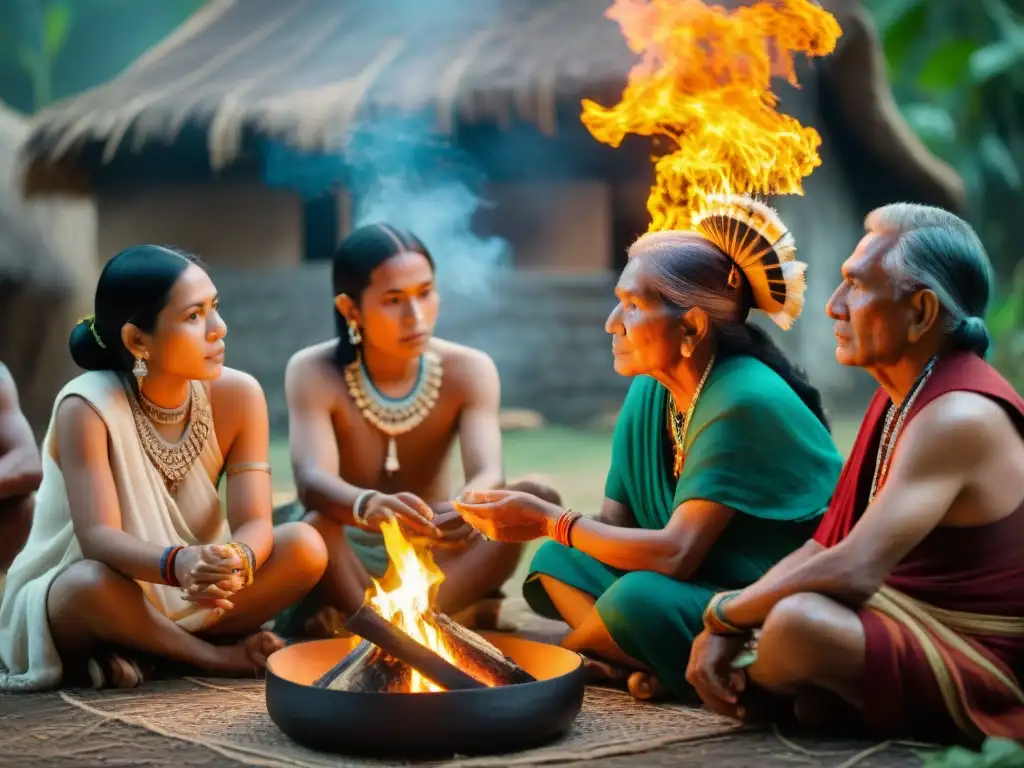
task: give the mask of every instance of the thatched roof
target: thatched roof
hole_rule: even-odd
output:
[[[621,86],[633,60],[617,25],[603,16],[608,0],[254,0],[214,0],[112,82],[40,113],[31,145],[33,151],[55,159],[89,141],[103,141],[106,161],[124,145],[136,148],[147,142],[173,139],[189,119],[209,125],[209,144],[214,168],[226,165],[239,153],[243,129],[249,124],[298,148],[313,150],[331,146],[358,112],[435,110],[439,131],[450,131],[457,121],[502,121],[518,116],[550,132],[555,130],[555,108],[561,95],[577,97],[583,87],[603,82]]]
[[[550,134],[556,131],[559,104],[568,105],[578,128],[579,98],[584,95],[613,102],[637,58],[627,47],[619,26],[604,15],[612,0],[210,0],[204,8],[115,79],[76,98],[56,104],[37,115],[27,147],[31,170],[25,186],[30,192],[89,188],[89,171],[76,157],[85,145],[100,146],[99,163],[107,163],[124,148],[136,151],[150,142],[172,142],[188,122],[205,126],[212,168],[224,168],[240,155],[246,132],[283,141],[295,149],[313,151],[335,147],[359,115],[433,113],[438,132],[450,132],[459,124],[488,123],[502,126],[521,118]],[[878,121],[853,120],[855,131],[864,126],[866,150],[922,185],[920,199],[951,200],[950,181],[946,173],[922,166],[935,162],[889,105],[892,99],[884,71],[873,72],[881,53],[868,16],[857,0],[821,0],[845,29],[836,53],[823,61],[824,78],[855,115],[873,109]],[[836,76],[853,65],[868,81],[850,75],[828,82],[831,63]],[[719,0],[730,7],[750,0]]]

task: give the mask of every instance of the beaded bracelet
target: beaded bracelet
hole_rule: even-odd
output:
[[[254,581],[255,565],[255,558],[252,548],[245,544],[240,542],[231,542],[227,545],[236,553],[243,563],[243,568],[240,570],[244,572],[243,587],[251,585]],[[234,573],[238,573],[239,569],[236,569]]]
[[[743,635],[748,634],[750,630],[738,627],[726,620],[722,612],[724,604],[739,594],[739,590],[716,593],[709,602],[703,614],[703,622],[705,627],[711,634],[720,635]]]
[[[572,529],[582,515],[578,512],[566,507],[562,512],[556,522],[553,538],[559,543],[568,548],[572,547],[570,539]]]
[[[185,547],[172,545],[164,549],[159,562],[159,566],[161,577],[165,584],[174,587],[179,587],[181,586],[175,572],[175,562],[177,554]]]

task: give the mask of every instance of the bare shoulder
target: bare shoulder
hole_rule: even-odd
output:
[[[957,391],[942,395],[923,408],[908,425],[906,439],[920,456],[937,459],[945,455],[960,464],[984,461],[995,451],[1002,450],[1009,435],[1017,433],[1009,416],[998,403],[987,397],[973,392]]]
[[[301,393],[307,397],[312,394],[325,394],[333,389],[329,385],[336,382],[338,375],[333,359],[336,340],[329,340],[324,342],[301,349],[290,357],[285,368],[285,385],[286,393],[297,394]]]
[[[493,359],[485,352],[468,346],[445,340],[434,338],[431,343],[431,349],[441,357],[445,379],[454,382],[459,390],[465,393],[476,392],[480,387],[493,388],[499,384],[499,375]]]
[[[69,395],[60,402],[55,413],[56,443],[53,447],[54,459],[63,466],[61,454],[70,454],[66,457],[73,463],[82,464],[88,462],[91,456],[105,454],[107,448],[108,430],[106,423],[97,410],[83,397],[76,395]]]
[[[265,402],[265,395],[258,380],[250,374],[236,369],[224,367],[220,377],[210,383],[209,389],[215,413],[219,404],[247,408],[261,402]]]

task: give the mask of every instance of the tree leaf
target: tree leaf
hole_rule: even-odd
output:
[[[903,6],[898,15],[893,17],[890,22],[876,21],[880,29],[884,29],[883,36],[883,46],[891,79],[897,79],[906,57],[916,42],[922,39],[922,35],[927,19],[927,9],[925,4],[919,0],[894,0],[894,2]],[[885,14],[878,14],[884,19]]]
[[[993,131],[989,131],[982,136],[978,146],[980,158],[991,172],[1002,178],[1010,189],[1016,191],[1022,187],[1022,177],[1021,172],[1011,151],[1001,137]]]
[[[71,10],[69,4],[65,2],[57,2],[47,6],[44,18],[44,33],[43,48],[46,58],[50,61],[54,60],[66,42],[71,24]]]
[[[951,113],[947,110],[934,104],[912,103],[901,106],[901,111],[908,123],[924,142],[951,143],[955,141],[957,136],[956,123]]]
[[[968,65],[970,72],[975,83],[980,84],[1009,71],[1024,59],[1024,37],[1015,34],[1012,38],[993,43],[978,49],[971,54]]]
[[[883,37],[888,34],[893,25],[904,20],[911,11],[923,10],[925,4],[923,0],[875,0],[869,3],[871,14]]]
[[[935,93],[945,93],[956,89],[968,83],[971,76],[969,62],[972,55],[979,47],[975,41],[968,39],[950,39],[939,46],[929,57],[923,66],[918,77],[918,84],[922,89]]]

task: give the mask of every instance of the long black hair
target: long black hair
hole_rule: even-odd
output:
[[[735,262],[715,244],[694,233],[661,232],[655,237],[648,237],[642,249],[654,271],[659,293],[665,303],[682,312],[699,305],[707,314],[718,336],[718,359],[743,355],[756,358],[777,373],[790,387],[825,427],[829,428],[820,393],[810,382],[805,371],[790,361],[765,331],[746,320],[754,303],[750,284],[735,267]]]
[[[169,246],[145,244],[128,247],[109,260],[100,274],[94,300],[94,316],[79,322],[70,333],[69,346],[73,361],[82,369],[125,371],[132,369],[134,359],[122,340],[122,328],[127,323],[132,323],[145,333],[154,331],[158,315],[166,305],[173,286],[188,267],[200,262],[194,255]]]
[[[423,243],[414,235],[406,230],[382,223],[376,223],[360,227],[351,232],[339,245],[334,255],[332,267],[332,280],[334,296],[345,294],[358,306],[374,270],[389,259],[401,253],[409,252],[418,253],[425,257],[433,270],[435,266],[433,258]],[[350,343],[347,321],[340,311],[335,308],[335,320],[338,337],[334,359],[337,365],[342,368],[355,360],[358,353],[358,346]]]

